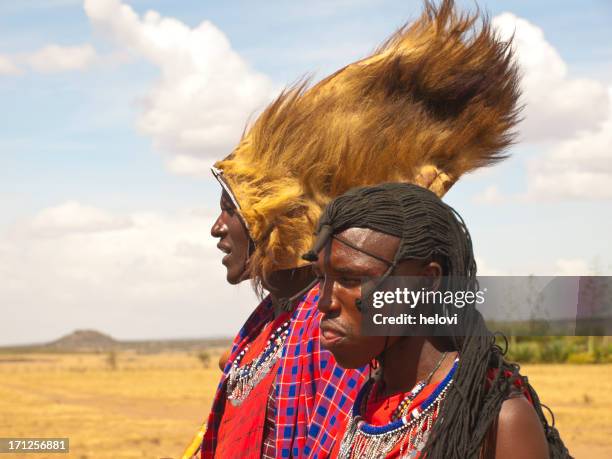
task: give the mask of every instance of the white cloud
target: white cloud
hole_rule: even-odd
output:
[[[0,323],[0,342],[48,341],[76,328],[96,328],[121,338],[228,336],[234,334],[257,303],[249,285],[231,286],[225,282],[225,270],[220,261],[222,254],[215,248],[216,240],[210,237],[209,230],[214,218],[212,212],[186,211],[167,214],[148,212],[136,212],[120,215],[74,202],[44,210],[0,235],[0,305],[11,314]],[[53,234],[61,230],[63,237],[40,237],[40,234]]]
[[[504,271],[492,266],[484,259],[477,256],[475,257],[477,266],[477,274],[480,276],[501,276],[508,275]]]
[[[559,276],[585,276],[594,275],[592,268],[586,260],[579,258],[573,258],[569,259],[562,258],[555,260],[555,274]]]
[[[495,184],[488,186],[484,191],[473,198],[474,202],[482,204],[501,204],[506,202],[576,200],[612,200],[612,89],[595,80],[570,77],[567,65],[558,52],[546,39],[542,30],[529,22],[510,13],[503,13],[492,20],[503,38],[507,38],[514,34],[514,45],[519,65],[523,74],[522,83],[525,121],[520,125],[522,143],[527,143],[530,151],[538,150],[538,154],[525,158],[527,185],[525,191],[507,195],[502,193]]]
[[[86,44],[71,46],[62,46],[54,44],[49,44],[37,51],[25,56],[23,60],[35,71],[43,73],[52,73],[68,71],[83,70],[89,67],[97,61],[97,55],[95,50],[90,44]]]
[[[546,265],[534,270],[537,275],[572,276],[608,276],[612,275],[612,265],[608,264],[602,264],[600,258],[598,256],[589,259],[581,258],[559,258]]]
[[[177,157],[170,160],[171,170],[181,173],[196,173],[203,168],[200,160],[205,160],[207,166],[215,159],[220,159],[229,153],[237,143],[249,115],[262,108],[273,96],[275,89],[267,77],[253,70],[232,48],[226,36],[212,23],[205,21],[193,29],[173,18],[166,18],[154,11],[149,11],[141,17],[129,6],[117,0],[84,0],[85,11],[93,25],[115,41],[119,48],[127,49],[157,66],[161,75],[160,80],[148,90],[142,103],[143,111],[138,123],[139,130],[152,138],[154,146]]]
[[[506,197],[501,194],[497,186],[493,185],[487,187],[483,192],[475,196],[473,199],[474,202],[480,204],[499,204],[505,201]]]
[[[33,235],[41,237],[52,237],[63,236],[75,233],[89,233],[109,231],[124,229],[129,227],[133,224],[130,219],[125,217],[116,216],[94,207],[83,205],[75,201],[70,201],[57,206],[45,209],[33,218],[27,226],[28,231]]]
[[[528,162],[528,186],[527,197],[534,200],[569,199],[612,199],[612,110],[609,111],[608,117],[598,130],[591,132],[583,132],[570,139],[565,140],[551,147],[543,157]]]
[[[0,55],[0,75],[18,75],[23,73],[22,67],[28,68],[34,72],[43,73],[55,73],[71,71],[81,71],[91,67],[95,64],[100,63],[107,65],[116,65],[124,62],[129,58],[123,53],[113,53],[106,56],[99,56],[92,45],[87,43],[83,44],[70,46],[63,46],[55,44],[48,44],[35,51],[26,53],[19,53],[9,57]]]
[[[210,174],[210,169],[211,163],[209,159],[202,158],[186,154],[176,154],[168,160],[168,167],[171,172],[181,175],[200,176],[206,176]]]
[[[493,23],[502,37],[508,38],[514,33],[514,44],[519,65],[523,73],[522,84],[524,95],[523,102],[526,106],[524,113],[525,119],[520,128],[523,141],[554,140],[571,137],[581,131],[597,129],[607,113],[610,102],[605,86],[597,81],[585,78],[574,78],[569,75],[567,65],[554,47],[546,40],[542,29],[524,19],[518,17],[511,13],[504,13],[494,18]]]
[[[588,260],[583,258],[566,258],[530,260],[527,261],[523,260],[517,265],[504,264],[499,266],[493,266],[485,259],[476,255],[476,260],[479,276],[526,276],[530,275],[539,276],[598,276],[596,275],[606,276],[612,274],[612,265],[603,265],[598,258]]]
[[[8,57],[0,55],[0,75],[17,75],[21,73],[21,71],[15,63]]]

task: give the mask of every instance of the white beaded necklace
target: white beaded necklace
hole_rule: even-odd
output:
[[[358,395],[340,446],[339,459],[378,459],[386,457],[393,448],[400,444],[400,458],[415,458],[426,445],[427,440],[440,406],[452,381],[458,365],[458,357],[450,371],[421,405],[402,417],[384,426],[375,426],[367,424],[362,416],[364,399],[371,389],[373,381],[371,380],[366,383]]]
[[[270,336],[265,347],[259,355],[250,362],[243,366],[239,366],[240,362],[249,348],[247,344],[232,363],[227,379],[227,399],[235,406],[239,406],[248,396],[252,390],[269,372],[280,356],[282,351],[283,346],[289,333],[289,327],[290,321],[288,320],[276,329]]]

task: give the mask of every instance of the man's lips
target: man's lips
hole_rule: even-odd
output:
[[[345,337],[345,333],[341,329],[330,322],[322,321],[320,326],[321,334],[321,340],[324,347],[335,344],[339,341]]]
[[[217,248],[221,251],[226,254],[221,261],[224,265],[229,258],[231,253],[231,247],[221,242],[217,243]]]
[[[231,252],[231,247],[230,247],[227,245],[220,242],[217,244],[217,248],[223,252],[227,254],[230,254]]]

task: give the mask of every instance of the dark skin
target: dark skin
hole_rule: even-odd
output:
[[[228,283],[235,285],[248,278],[247,271],[247,267],[251,242],[245,225],[227,193],[223,192],[221,197],[220,204],[221,211],[219,215],[211,228],[211,235],[216,238],[220,239],[216,247],[226,254],[222,260],[222,264],[227,268],[227,279]]]
[[[449,353],[432,377],[432,381],[441,380],[450,370],[457,353],[453,351],[448,342],[434,337],[361,336],[361,314],[354,301],[361,297],[361,279],[365,277],[381,277],[389,267],[385,263],[347,246],[336,240],[332,240],[319,254],[319,258],[314,268],[321,281],[322,291],[318,306],[323,315],[321,323],[321,345],[332,352],[340,365],[346,368],[358,368],[367,364],[376,358],[384,368],[382,374],[385,396],[408,391],[419,381],[427,377],[445,352]],[[503,404],[498,418],[495,451],[495,459],[525,458],[532,459],[548,458],[548,449],[543,429],[531,404],[523,397],[506,400]],[[368,229],[360,228],[350,228],[337,235],[358,248],[387,260],[393,260],[399,245],[398,238]],[[442,272],[440,264],[434,261],[406,260],[397,265],[394,275],[421,276],[431,285],[438,285]]]
[[[242,218],[225,190],[221,196],[220,205],[221,211],[211,228],[211,235],[219,240],[217,246],[225,255],[222,260],[222,264],[227,268],[227,280],[230,284],[235,285],[250,278],[248,266],[249,258],[254,246]],[[275,316],[279,315],[282,311],[279,306],[278,298],[290,298],[304,289],[315,279],[310,266],[299,268],[275,271],[266,279],[262,281],[264,288],[270,292],[275,305]],[[219,363],[221,370],[225,367],[230,351],[226,350],[221,357]]]

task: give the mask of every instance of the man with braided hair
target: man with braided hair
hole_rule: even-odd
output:
[[[423,15],[394,34],[369,57],[349,65],[311,87],[305,82],[286,90],[258,117],[229,156],[215,164],[213,172],[222,186],[221,213],[211,231],[223,253],[228,282],[235,284],[250,278],[258,292],[269,292],[236,336],[219,385],[207,423],[185,454],[188,458],[198,450],[202,458],[263,457],[328,457],[363,378],[363,371],[339,369],[332,355],[320,347],[317,279],[301,256],[313,243],[315,226],[326,203],[352,187],[394,181],[418,183],[442,194],[465,173],[503,159],[503,150],[512,142],[512,129],[517,121],[518,75],[509,43],[499,40],[486,21],[478,25],[476,18],[457,14],[452,0],[443,0],[438,8],[427,2]]]
[[[436,330],[435,336],[365,336],[362,326],[363,299],[373,292],[363,284],[364,278],[378,278],[379,287],[391,276],[408,276],[415,286],[426,285],[431,291],[456,292],[473,292],[477,289],[476,268],[469,232],[460,216],[430,191],[415,185],[394,183],[354,189],[330,202],[319,223],[318,238],[313,249],[304,257],[316,261],[315,268],[321,280],[318,308],[323,314],[320,326],[322,346],[331,351],[339,364],[346,368],[358,368],[375,359],[381,365],[378,375],[363,385],[357,397],[341,441],[336,443],[332,457],[373,459],[426,457],[431,459],[508,458],[568,458],[569,454],[554,427],[548,424],[535,391],[518,372],[518,366],[507,362],[473,303],[468,303],[462,310],[463,329],[461,334]],[[437,305],[435,312],[448,315],[441,305]]]

